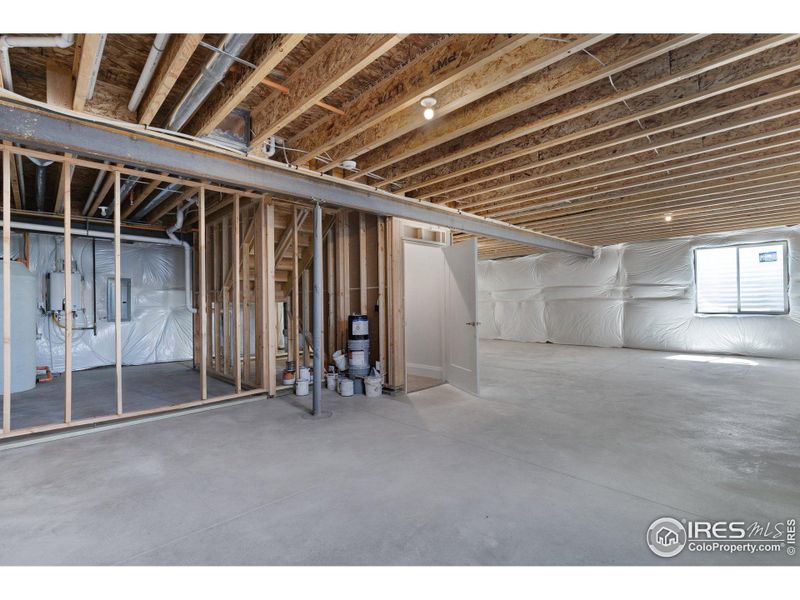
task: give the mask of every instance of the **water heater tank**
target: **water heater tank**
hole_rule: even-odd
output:
[[[25,391],[35,387],[36,377],[36,353],[35,349],[36,333],[36,308],[37,302],[36,277],[21,263],[12,260],[11,265],[11,387],[12,393]],[[0,260],[0,340],[4,334],[2,314],[3,304],[3,265]],[[0,391],[2,391],[5,374],[3,370],[2,351],[0,346]]]

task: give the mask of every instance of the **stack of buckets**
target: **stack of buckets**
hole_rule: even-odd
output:
[[[349,368],[348,373],[354,381],[354,392],[358,394],[364,394],[363,383],[363,378],[369,375],[370,371],[369,354],[369,325],[367,315],[353,314],[348,317],[348,333],[347,348],[348,364]]]

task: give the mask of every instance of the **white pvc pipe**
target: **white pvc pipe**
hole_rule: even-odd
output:
[[[195,203],[196,199],[192,197],[185,205],[176,207],[176,223],[165,231],[169,239],[182,245],[184,249],[185,290],[185,301],[187,310],[193,314],[197,312],[197,309],[193,307],[192,296],[192,288],[191,284],[192,280],[192,264],[191,247],[187,242],[179,240],[175,234],[175,232],[181,229],[183,225],[185,210]]]
[[[196,313],[197,309],[192,306],[192,286],[191,269],[192,265],[191,246],[186,242],[180,240],[173,234],[183,223],[183,210],[179,207],[178,212],[180,224],[177,228],[174,226],[167,230],[168,238],[157,238],[127,234],[120,234],[120,240],[178,246],[184,246],[185,289],[186,307],[189,312]],[[45,233],[59,234],[64,235],[64,227],[20,222],[14,222],[12,228]],[[72,235],[114,240],[113,232],[92,231],[86,232],[79,229],[72,229]],[[184,208],[190,206],[196,201],[192,198]]]
[[[56,226],[15,221],[12,224],[12,229],[18,229],[37,232],[57,234],[64,235],[64,230],[62,226]],[[120,239],[129,241],[178,246],[183,244],[178,239],[177,243],[169,238],[158,238],[128,234],[121,234]],[[93,238],[114,240],[114,233],[101,231],[88,231],[77,228],[72,228],[72,235]]]
[[[139,105],[149,84],[158,65],[159,60],[162,53],[165,49],[170,38],[170,34],[161,33],[156,35],[152,45],[147,59],[128,105],[128,109],[133,112],[137,111]]]
[[[2,72],[3,86],[10,91],[13,91],[13,85],[11,71],[9,52],[9,48],[22,47],[51,47],[66,48],[71,46],[74,42],[74,34],[62,34],[59,36],[37,36],[15,35],[6,35],[0,36],[0,72]]]

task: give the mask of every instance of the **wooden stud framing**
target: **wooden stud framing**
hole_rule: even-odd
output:
[[[301,333],[303,352],[302,351],[303,365],[307,367],[311,366],[311,358],[310,353],[311,349],[309,344],[310,328],[311,301],[310,280],[311,273],[307,268],[301,271],[301,285],[302,289],[301,294],[302,317],[301,322],[302,333]]]
[[[234,293],[233,309],[234,321],[234,348],[232,356],[234,362],[235,376],[235,390],[237,394],[242,391],[242,361],[241,338],[241,280],[240,273],[241,269],[240,262],[240,249],[241,245],[240,236],[240,199],[238,193],[234,198],[233,223],[233,262],[230,268],[234,271],[234,283],[233,287]]]
[[[379,358],[381,369],[381,373],[385,374],[388,365],[386,364],[387,352],[387,344],[386,335],[387,331],[386,298],[386,230],[385,217],[378,217],[378,249],[377,253],[378,267],[378,308],[379,344]]]
[[[300,330],[299,326],[300,308],[299,276],[298,215],[298,211],[297,207],[293,207],[292,212],[292,258],[293,262],[292,275],[291,318],[291,329],[289,338],[294,341],[292,359],[298,369],[300,364],[300,341],[299,336]]]
[[[11,218],[11,154],[5,149],[2,154],[2,169],[3,179],[2,183],[3,223],[3,359],[3,433],[8,434],[11,430],[11,385],[12,381],[11,358],[11,266],[11,229],[12,225]]]
[[[114,258],[115,262],[114,275],[115,331],[115,356],[116,378],[116,408],[118,416],[123,413],[122,363],[122,335],[121,312],[121,242],[120,236],[121,228],[121,175],[117,170],[114,174]],[[67,213],[68,199],[65,203],[65,219]]]
[[[242,355],[243,359],[242,370],[242,376],[244,381],[251,383],[251,343],[250,330],[251,316],[250,305],[251,301],[250,294],[250,283],[251,279],[250,270],[250,253],[251,243],[243,244],[243,250],[241,258],[242,302],[242,320],[243,324],[242,335]],[[250,231],[254,231],[255,221],[255,214],[248,220],[250,224],[248,227]],[[237,263],[237,269],[240,267]]]
[[[277,370],[277,342],[278,338],[277,325],[278,326],[275,287],[275,272],[276,268],[275,257],[275,239],[274,230],[275,224],[274,205],[270,201],[265,208],[265,230],[264,234],[265,246],[265,260],[267,268],[261,279],[267,308],[266,320],[267,324],[267,352],[265,370],[267,381],[266,387],[270,395],[274,396],[276,392]]]
[[[201,387],[200,396],[201,400],[207,400],[207,378],[208,346],[207,342],[208,334],[207,293],[206,268],[206,234],[205,211],[205,188],[201,186],[199,193],[198,207],[199,213],[199,254],[198,258],[199,270],[199,302],[198,311],[200,315],[200,334],[201,338],[200,349],[201,354],[200,365],[200,373]]]
[[[64,260],[63,269],[65,284],[65,304],[64,308],[65,320],[64,334],[65,338],[65,369],[64,373],[65,387],[65,401],[64,422],[69,424],[72,420],[72,340],[73,327],[72,306],[72,246],[71,223],[71,174],[69,169],[64,169],[65,189],[64,217],[63,221],[64,231]]]
[[[326,239],[326,265],[327,305],[327,328],[326,326],[328,360],[336,350],[336,296],[335,277],[334,234],[329,232]]]

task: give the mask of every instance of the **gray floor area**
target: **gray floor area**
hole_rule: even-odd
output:
[[[123,408],[125,413],[193,401],[200,398],[200,373],[192,369],[190,362],[171,362],[167,363],[122,367],[123,393]],[[12,394],[11,415],[12,428],[18,429],[64,422],[65,378],[57,374],[51,382],[37,384],[32,390]],[[116,414],[116,374],[114,366],[91,369],[73,372],[72,397],[73,420]],[[208,396],[231,394],[234,390],[232,385],[208,377]]]
[[[406,390],[410,392],[419,391],[440,385],[443,381],[440,379],[424,376],[411,374],[409,372],[406,379]]]
[[[742,365],[674,360],[669,353],[482,341],[483,398],[476,398],[445,385],[405,396],[347,399],[325,395],[333,417],[313,421],[299,417],[311,398],[281,397],[23,448],[0,451],[0,564],[42,564],[798,564],[784,555],[684,554],[672,559],[658,559],[646,548],[644,534],[655,517],[761,520],[796,518],[800,504],[800,397],[800,362],[756,359]]]

